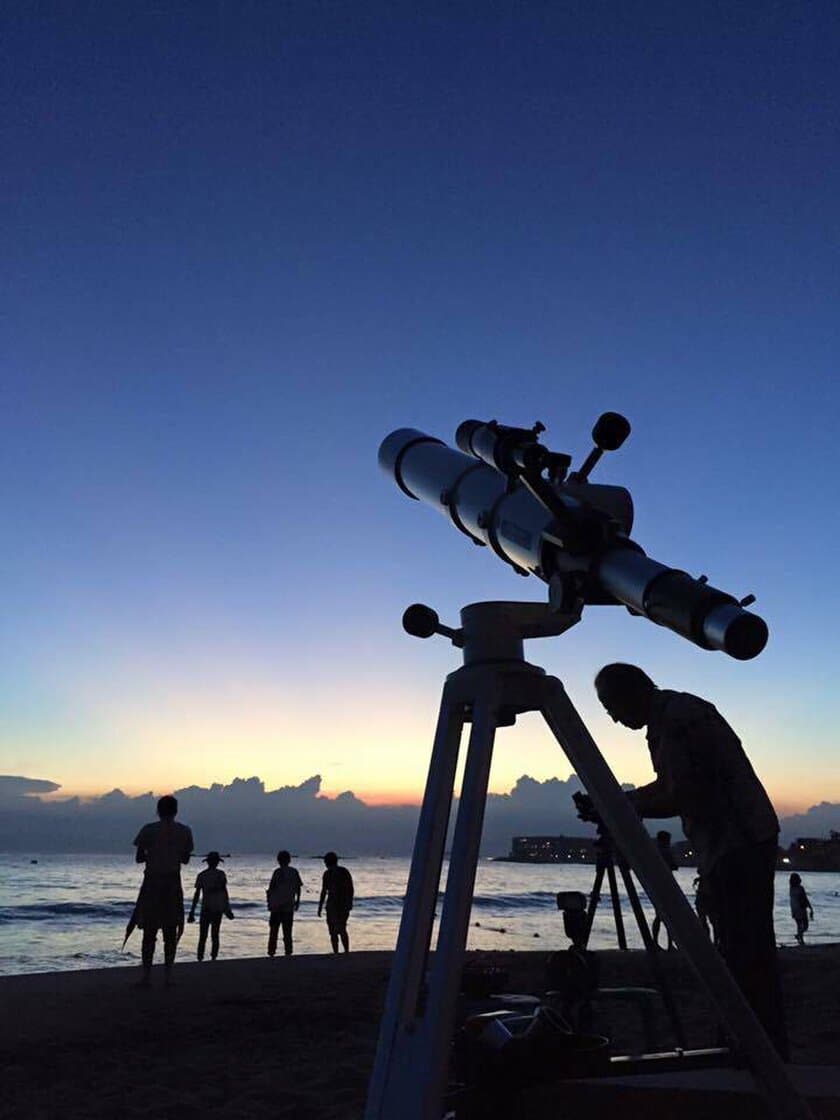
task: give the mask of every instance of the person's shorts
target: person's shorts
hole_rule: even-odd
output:
[[[327,906],[326,917],[328,929],[331,935],[337,935],[345,931],[349,914],[349,910],[343,909],[334,909]]]

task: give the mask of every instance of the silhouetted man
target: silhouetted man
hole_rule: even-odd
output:
[[[338,858],[335,852],[327,852],[323,858],[326,867],[322,881],[322,888],[317,911],[319,918],[326,899],[326,913],[328,930],[333,952],[338,953],[339,938],[345,951],[349,951],[349,938],[346,927],[350,911],[353,905],[354,891],[352,876],[346,868],[338,865]]]
[[[779,826],[776,814],[734,731],[711,704],[690,694],[661,689],[637,666],[618,663],[605,666],[596,676],[595,687],[602,704],[615,721],[635,730],[647,726],[647,739],[656,780],[627,794],[641,818],[681,817],[683,829],[697,857],[697,866],[715,914],[720,950],[732,974],[781,1055],[787,1057],[787,1041],[777,967],[773,912],[774,879]]]
[[[290,865],[290,853],[286,850],[282,850],[277,853],[278,866],[273,874],[266,892],[268,909],[270,913],[268,956],[275,957],[279,930],[282,926],[285,955],[293,955],[293,940],[292,936],[294,913],[299,908],[302,882],[298,871]]]
[[[144,878],[135,910],[136,921],[143,931],[142,948],[143,986],[149,986],[158,929],[162,930],[166,983],[171,984],[171,971],[174,963],[177,942],[184,928],[184,902],[180,874],[181,865],[188,862],[194,846],[190,828],[175,821],[178,809],[177,798],[164,795],[157,803],[158,821],[143,826],[134,841],[136,848],[136,862],[145,864]]]

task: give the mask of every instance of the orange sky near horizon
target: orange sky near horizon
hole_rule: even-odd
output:
[[[187,685],[173,673],[166,688],[157,670],[145,665],[114,666],[109,688],[93,689],[76,680],[74,719],[35,728],[11,725],[0,738],[6,773],[57,781],[62,787],[53,797],[95,797],[118,787],[129,796],[152,791],[158,795],[194,784],[204,786],[258,775],[268,790],[322,776],[321,795],[332,797],[349,790],[368,804],[416,804],[422,799],[437,714],[437,665],[430,683],[410,678],[409,670],[421,665],[409,646],[402,655],[408,665],[381,690],[375,662],[360,665],[354,678],[330,679],[328,704],[317,693],[282,691],[268,669],[250,664],[248,674],[223,681],[223,667],[205,664]],[[725,696],[719,707],[737,730],[780,815],[801,812],[822,801],[840,802],[840,773],[824,763],[835,754],[825,723],[793,724],[787,717],[787,695],[762,694],[755,683],[750,690]],[[490,790],[506,794],[525,773],[537,780],[568,777],[572,769],[539,716],[530,713],[496,735]],[[565,674],[568,689],[618,780],[640,786],[653,778],[645,736],[614,725],[596,702],[588,670]],[[711,678],[708,693],[718,699],[719,683]],[[379,694],[374,706],[367,698]]]
[[[840,783],[824,786],[817,795],[805,785],[797,786],[787,779],[783,787],[777,779],[787,777],[774,774],[775,784],[766,773],[764,783],[779,815],[788,816],[801,813],[822,801],[840,802]],[[216,782],[227,784],[237,777],[244,779],[253,775],[242,772],[225,779],[214,778],[179,782],[170,786],[154,781],[141,786],[128,786],[119,784],[63,786],[52,794],[42,795],[44,800],[57,801],[75,797],[92,800],[118,787],[128,796],[136,796],[149,792],[159,796],[167,792],[190,785],[208,786]],[[358,798],[371,806],[420,806],[423,794],[423,784],[414,787],[396,786],[375,788],[364,785],[340,785],[329,781],[329,775],[324,775],[319,795],[332,799],[349,790]],[[565,781],[571,773],[570,767],[551,772],[540,767],[538,772],[522,771],[537,780],[544,781],[554,777]],[[497,794],[509,793],[519,774],[503,782],[491,781],[490,792]],[[267,791],[286,785],[298,785],[313,775],[305,775],[298,779],[264,783]],[[643,773],[633,778],[617,773],[617,779],[639,785],[652,779],[652,774]]]

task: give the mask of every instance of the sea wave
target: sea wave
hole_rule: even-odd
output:
[[[127,921],[132,913],[134,900],[112,899],[91,903],[69,901],[50,903],[44,902],[0,908],[0,925],[18,924],[22,922],[115,921]],[[545,890],[513,894],[476,895],[473,899],[473,909],[481,911],[515,911],[552,909],[556,906],[554,893]],[[383,914],[400,912],[404,904],[404,896],[399,894],[357,896],[353,905],[356,911]],[[265,911],[265,902],[252,900],[239,902],[234,898],[231,903],[235,913],[246,916],[250,913],[261,913]],[[304,905],[308,910],[314,903],[308,900]],[[437,898],[440,903],[443,899],[442,891]]]
[[[38,903],[0,908],[0,925],[29,921],[57,921],[75,918],[90,920],[128,919],[133,911],[134,900],[114,900],[95,903],[68,902],[46,903]]]
[[[554,892],[546,891],[532,891],[530,892],[486,895],[478,894],[473,897],[472,903],[473,909],[482,910],[505,911],[543,909],[556,909],[556,896]],[[356,908],[386,911],[403,909],[404,896],[400,895],[357,896],[354,904]],[[443,891],[438,893],[438,902],[442,903],[444,896]]]

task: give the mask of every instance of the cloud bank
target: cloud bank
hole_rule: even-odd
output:
[[[298,785],[267,790],[260,778],[236,779],[228,785],[192,786],[174,791],[179,801],[179,819],[192,827],[198,851],[272,851],[282,847],[307,856],[331,849],[350,855],[410,854],[419,813],[416,806],[369,805],[348,791],[331,798],[321,794],[321,775],[315,775]],[[142,823],[155,819],[156,797],[151,793],[128,797],[118,789],[92,799],[43,800],[37,794],[58,790],[56,783],[0,777],[0,849],[9,851],[127,851]],[[540,782],[523,775],[509,793],[488,796],[482,848],[485,854],[507,854],[513,834],[585,834],[591,830],[576,819],[571,797],[581,786],[576,777]]]
[[[227,785],[191,786],[174,791],[180,804],[179,819],[192,826],[198,853],[215,848],[227,852],[270,852],[285,847],[299,855],[314,855],[331,848],[345,855],[411,854],[418,815],[417,806],[368,805],[349,791],[330,798],[321,794],[322,777],[316,774],[299,785],[267,790],[260,778],[236,779]],[[22,852],[130,852],[133,839],[143,823],[155,819],[156,798],[151,792],[129,797],[117,789],[93,799],[42,800],[41,795],[59,790],[57,783],[15,776],[0,777],[0,850]],[[576,818],[571,795],[582,788],[576,776],[539,781],[523,774],[508,793],[488,795],[482,844],[483,855],[506,855],[514,834],[591,835],[593,830]],[[824,802],[802,814],[783,819],[783,844],[799,836],[824,836],[832,828],[840,828],[840,806]],[[670,828],[676,839],[681,836],[678,820],[661,824]]]

